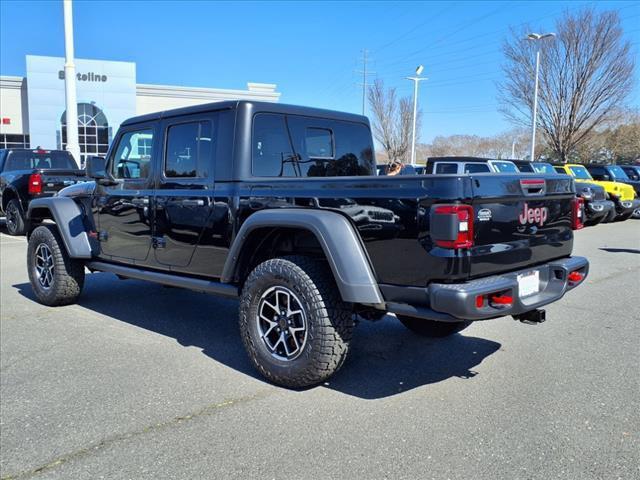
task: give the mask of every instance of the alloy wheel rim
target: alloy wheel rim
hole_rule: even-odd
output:
[[[8,230],[13,231],[16,226],[17,222],[17,215],[18,213],[14,204],[11,204],[8,208],[6,214],[6,225]]]
[[[258,331],[263,342],[270,354],[277,359],[283,361],[291,361],[298,357],[304,349],[307,339],[307,318],[300,299],[289,288],[281,286],[275,286],[266,290],[260,298],[256,318]]]
[[[54,261],[52,252],[48,245],[44,243],[38,245],[35,251],[34,263],[34,267],[37,279],[41,287],[47,290],[50,289],[53,283],[54,275]]]

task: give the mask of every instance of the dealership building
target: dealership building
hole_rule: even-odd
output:
[[[219,101],[244,99],[260,101],[277,102],[280,96],[275,84],[247,83],[247,90],[241,90],[146,84],[136,83],[136,63],[128,62],[75,59],[78,113],[79,144],[83,156],[94,154],[104,155],[121,122],[130,117],[175,108]],[[66,125],[64,71],[64,58],[27,55],[26,60],[26,77],[0,76],[0,148],[22,147],[31,148],[60,149],[66,147]]]

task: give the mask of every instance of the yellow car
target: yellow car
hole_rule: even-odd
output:
[[[630,217],[639,202],[635,198],[635,192],[632,186],[618,182],[608,181],[599,181],[594,179],[584,165],[578,164],[563,164],[561,165],[553,165],[557,172],[567,174],[586,183],[592,183],[603,187],[616,206],[616,219],[623,220]],[[604,221],[614,220],[609,218]]]

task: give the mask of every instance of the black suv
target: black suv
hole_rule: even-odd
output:
[[[391,311],[412,331],[427,336],[451,336],[475,321],[510,315],[526,323],[539,323],[546,318],[540,307],[557,300],[584,281],[589,269],[586,258],[571,256],[574,229],[582,227],[582,210],[570,177],[557,175],[422,175],[376,176],[372,137],[367,117],[323,110],[275,104],[242,101],[217,103],[146,115],[123,122],[105,159],[89,157],[86,172],[96,181],[66,188],[56,197],[31,201],[29,208],[28,276],[38,301],[50,306],[76,302],[85,281],[85,268],[168,285],[239,298],[239,324],[244,345],[253,364],[268,380],[297,388],[321,382],[335,372],[345,360],[357,316],[374,320]]]

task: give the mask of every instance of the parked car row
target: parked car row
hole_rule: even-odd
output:
[[[447,157],[430,157],[424,166],[406,166],[400,174],[447,174],[512,173],[561,174],[573,177],[577,196],[584,201],[585,225],[594,226],[601,222],[622,221],[631,217],[640,219],[640,166],[634,165],[570,164],[555,164],[539,161],[530,162],[523,160],[504,160],[475,157],[451,156]],[[379,175],[384,173],[379,169]]]

